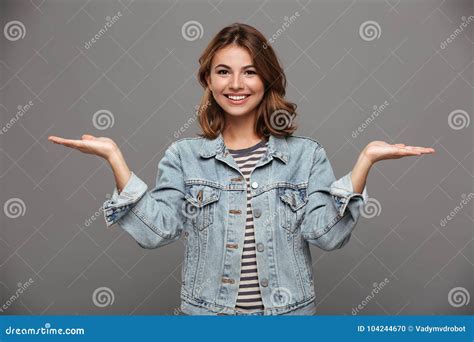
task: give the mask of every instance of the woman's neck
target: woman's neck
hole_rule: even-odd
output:
[[[257,134],[254,129],[255,118],[255,114],[253,115],[247,115],[244,117],[233,117],[229,115],[226,116],[226,124],[224,129],[222,133],[225,145],[229,149],[242,149],[250,147],[255,145],[262,140],[263,137]]]
[[[261,141],[263,137],[260,137],[254,132],[247,134],[243,132],[236,133],[224,132],[223,135],[224,142],[227,148],[233,150],[244,149],[255,145]]]

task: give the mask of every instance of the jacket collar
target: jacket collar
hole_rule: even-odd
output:
[[[205,158],[209,158],[218,155],[225,158],[225,154],[228,153],[223,138],[222,133],[219,133],[219,136],[213,140],[204,138],[201,148],[199,153],[201,157]],[[268,148],[267,150],[268,156],[273,156],[279,159],[286,164],[289,159],[289,151],[287,142],[285,137],[277,137],[270,134],[268,142]]]

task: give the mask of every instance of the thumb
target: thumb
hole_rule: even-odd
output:
[[[84,134],[83,136],[82,134],[82,139],[85,140],[93,140],[96,138],[93,136],[88,134]]]

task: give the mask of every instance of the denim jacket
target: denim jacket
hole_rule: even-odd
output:
[[[244,178],[220,135],[212,140],[200,137],[179,139],[169,146],[159,164],[155,187],[148,191],[145,183],[134,172],[120,194],[115,189],[112,197],[102,205],[107,226],[117,223],[134,238],[141,247],[151,249],[177,241],[183,233],[186,247],[182,266],[181,309],[184,313],[194,315],[232,315],[239,314],[235,307],[239,286],[240,266],[243,249],[246,214],[247,186]],[[307,137],[291,136],[283,138],[270,135],[266,154],[259,161],[250,175],[251,204],[253,209],[258,272],[262,301],[265,308],[261,315],[310,315],[315,313],[315,296],[309,243],[327,251],[341,248],[348,242],[367,198],[366,188],[361,194],[354,193],[350,173],[336,180],[325,150],[317,141]]]

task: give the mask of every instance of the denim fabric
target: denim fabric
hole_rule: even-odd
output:
[[[155,188],[151,189],[134,173],[120,194],[115,189],[112,198],[104,203],[103,208],[107,226],[117,223],[144,248],[155,248],[166,245],[184,237],[186,247],[182,268],[181,309],[184,313],[195,315],[238,314],[234,307],[237,299],[246,214],[246,182],[224,143],[222,135],[213,140],[198,137],[181,139],[171,144],[159,164]],[[317,141],[307,137],[293,136],[282,138],[270,135],[267,152],[258,162],[250,176],[257,256],[257,263],[262,299],[265,309],[262,315],[310,315],[315,313],[315,301],[310,243],[326,251],[342,248],[349,241],[362,209],[368,198],[366,189],[360,194],[354,193],[350,173],[336,180],[325,150]]]

